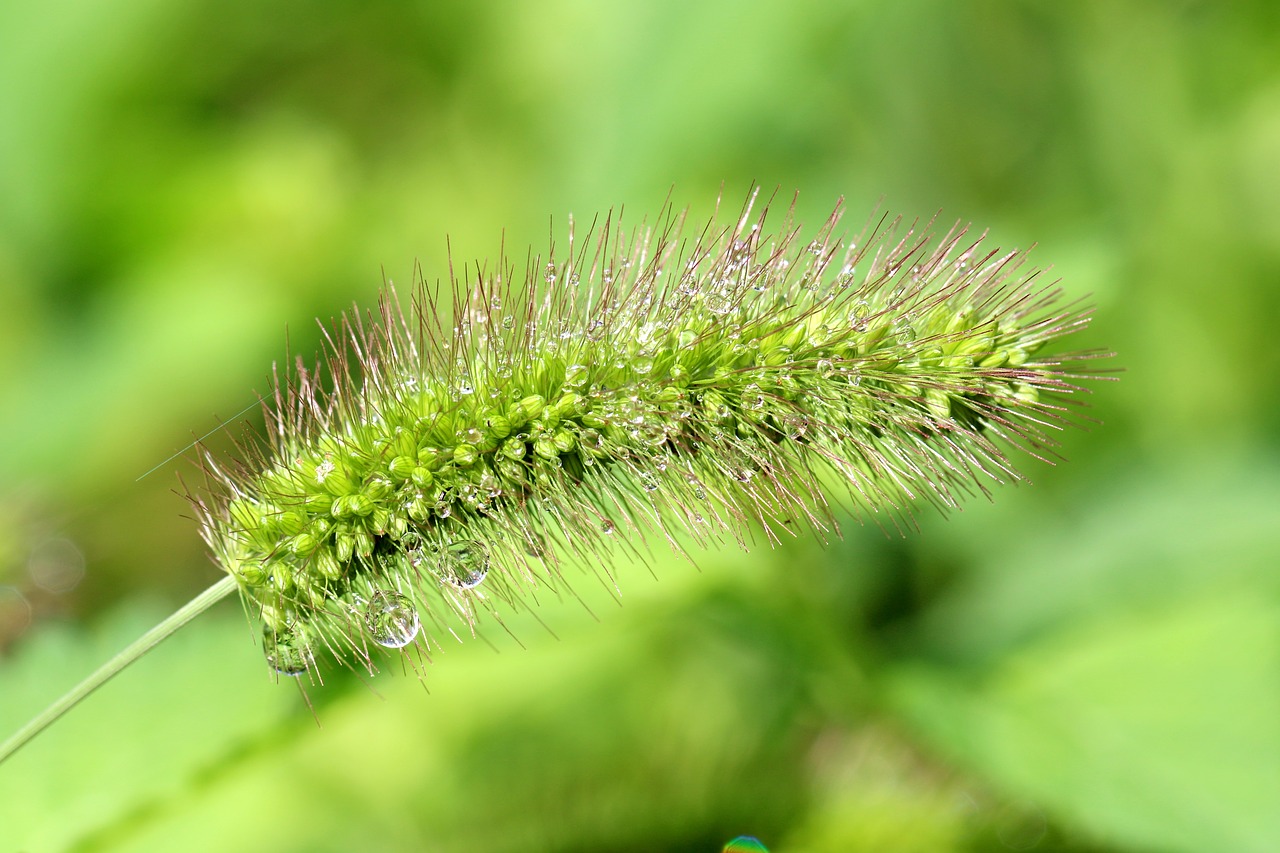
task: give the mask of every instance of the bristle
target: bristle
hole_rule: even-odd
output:
[[[665,210],[655,226],[627,230],[612,212],[582,238],[570,227],[567,252],[529,257],[520,276],[505,254],[436,288],[419,280],[406,302],[388,285],[375,312],[352,311],[325,331],[326,353],[315,369],[296,361],[266,399],[267,438],[231,466],[203,454],[209,491],[193,498],[212,552],[262,618],[267,659],[283,675],[313,671],[319,655],[373,670],[375,647],[429,649],[505,609],[529,607],[539,592],[571,593],[570,579],[584,567],[612,586],[610,563],[619,550],[642,559],[645,536],[655,534],[676,550],[794,534],[799,525],[822,537],[838,534],[836,508],[909,524],[912,504],[931,503],[944,511],[1019,474],[1005,454],[1011,447],[1048,460],[1096,353],[1049,356],[1046,346],[1087,326],[1090,313],[1022,270],[1023,253],[990,250],[958,226],[934,241],[925,228],[882,219],[848,241],[839,235],[840,206],[809,241],[801,239],[790,207],[778,232],[765,230],[769,208],[752,193],[728,227],[715,222],[685,237],[684,215]]]

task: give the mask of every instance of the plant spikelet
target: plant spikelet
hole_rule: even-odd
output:
[[[1014,448],[1045,459],[1082,392],[1083,366],[1101,353],[1050,354],[1052,342],[1085,327],[1090,313],[1022,269],[1023,253],[990,251],[959,226],[935,238],[924,228],[880,218],[850,240],[838,234],[839,206],[813,237],[801,238],[790,208],[776,232],[765,230],[769,209],[754,193],[731,221],[688,232],[682,215],[667,210],[654,226],[626,230],[611,215],[545,258],[530,255],[522,271],[506,258],[436,286],[417,283],[406,303],[388,286],[375,313],[354,311],[327,329],[327,351],[315,368],[298,361],[278,378],[265,406],[268,432],[236,463],[201,452],[206,484],[191,493],[207,543],[262,623],[267,659],[283,675],[313,672],[321,655],[372,670],[378,648],[415,648],[427,659],[445,638],[474,632],[479,621],[531,606],[536,594],[571,594],[569,579],[586,569],[610,585],[615,542],[637,555],[647,533],[678,548],[792,535],[806,526],[822,537],[838,533],[834,506],[900,526],[921,501],[946,509],[996,483],[1019,479],[1006,454]]]

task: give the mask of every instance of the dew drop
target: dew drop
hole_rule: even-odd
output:
[[[642,472],[639,477],[642,488],[648,492],[655,492],[659,487],[659,481],[657,476],[650,472]]]
[[[287,676],[298,676],[307,671],[314,662],[314,659],[303,632],[297,629],[295,625],[290,624],[278,630],[269,625],[264,625],[263,648],[267,663],[276,673]]]
[[[603,534],[612,534],[616,528],[615,523],[606,518],[601,521],[600,528]]]
[[[388,590],[377,590],[371,597],[365,606],[365,627],[374,642],[386,648],[402,648],[412,642],[419,632],[421,625],[419,615],[407,597],[397,592]]]
[[[917,337],[916,330],[909,320],[905,318],[901,318],[894,323],[894,333],[899,342],[904,343],[910,343],[915,341]]]
[[[503,328],[509,330],[513,328],[515,323],[514,319],[511,315],[507,315],[502,318],[502,324]]]
[[[828,378],[832,376],[836,371],[834,363],[831,359],[823,358],[817,360],[816,367],[820,375]]]
[[[490,561],[489,548],[480,540],[459,540],[448,544],[441,552],[441,569],[445,582],[462,589],[469,589],[478,586],[485,578],[488,572]]]
[[[589,370],[585,365],[579,364],[570,365],[566,370],[566,376],[564,384],[568,387],[575,388],[579,388],[586,384]]]
[[[791,440],[798,440],[804,437],[808,433],[810,426],[810,421],[806,416],[796,413],[792,413],[785,417],[783,423],[785,433]]]
[[[726,315],[732,312],[733,306],[731,299],[723,293],[714,291],[706,294],[704,298],[704,303],[707,309],[713,313],[722,316]]]
[[[654,359],[649,356],[642,355],[637,357],[634,361],[632,365],[635,372],[641,375],[646,375],[650,373],[654,366]]]

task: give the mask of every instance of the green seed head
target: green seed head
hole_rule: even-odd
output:
[[[1080,389],[1081,362],[1099,354],[1047,355],[1051,344],[1088,324],[1087,310],[1057,308],[1058,293],[1040,288],[1018,254],[987,252],[960,227],[937,240],[891,226],[846,240],[836,233],[839,209],[811,242],[797,242],[791,226],[771,236],[751,196],[738,222],[681,236],[682,217],[669,215],[663,227],[626,234],[612,220],[598,238],[547,264],[537,258],[523,282],[508,276],[453,282],[454,317],[439,317],[426,309],[449,302],[423,286],[406,312],[389,288],[374,321],[347,317],[329,337],[341,342],[326,364],[333,390],[302,368],[282,378],[267,408],[270,438],[246,461],[234,465],[205,456],[210,492],[193,497],[207,542],[263,621],[267,661],[280,674],[297,675],[316,666],[318,652],[372,670],[374,647],[429,649],[459,621],[467,625],[504,607],[524,607],[536,589],[563,584],[562,563],[607,561],[609,534],[656,528],[706,544],[747,523],[773,527],[798,518],[821,534],[836,528],[832,500],[855,512],[902,511],[915,500],[953,508],[960,497],[1017,475],[1005,455],[1011,447],[1042,453]]]

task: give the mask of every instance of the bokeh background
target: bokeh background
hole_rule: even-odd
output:
[[[182,462],[154,465],[255,401],[274,360],[319,348],[315,320],[373,300],[384,278],[407,283],[416,260],[432,280],[446,272],[446,234],[460,263],[547,241],[548,224],[625,204],[630,217],[656,212],[667,197],[704,217],[722,190],[735,205],[752,182],[799,194],[800,217],[816,225],[843,194],[855,228],[872,209],[977,222],[1001,247],[1029,246],[1072,296],[1092,296],[1098,319],[1077,345],[1114,348],[1122,380],[1094,386],[1095,429],[1063,436],[1066,465],[1025,464],[1033,481],[945,519],[927,510],[905,538],[849,523],[844,540],[701,556],[698,570],[664,555],[622,571],[623,608],[584,582],[596,619],[577,605],[549,603],[538,612],[559,639],[525,619],[515,634],[448,650],[425,677],[339,678],[309,693],[319,725],[292,684],[274,685],[239,608],[227,601],[95,696],[0,769],[0,850],[176,850],[713,851],[738,834],[754,834],[774,851],[1274,851],[1280,849],[1280,344],[1280,7],[1271,1],[887,2],[518,2],[7,0],[0,4],[0,730],[6,734],[137,634],[217,577],[175,490]]]

